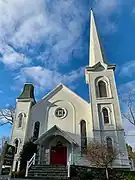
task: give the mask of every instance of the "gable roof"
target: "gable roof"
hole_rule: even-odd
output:
[[[35,144],[38,144],[39,142],[39,144],[49,137],[50,137],[55,134],[56,136],[56,132],[60,132],[57,134],[60,135],[65,138],[65,139],[71,143],[74,143],[77,147],[78,145],[78,144],[75,140],[74,142],[74,138],[73,140],[72,137],[68,135],[65,131],[61,130],[58,126],[54,125],[54,126],[39,137],[35,142]]]
[[[48,100],[52,97],[58,92],[64,88],[65,90],[71,93],[82,101],[86,104],[90,104],[82,98],[70,89],[66,86],[61,83],[60,84],[53,89],[53,90],[48,93],[39,101],[33,106],[37,106],[36,105],[41,103],[45,100]]]

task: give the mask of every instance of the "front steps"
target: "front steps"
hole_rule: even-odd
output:
[[[36,165],[38,164],[34,165],[29,169],[28,176],[27,178],[34,179],[39,179],[37,180],[41,179],[50,180],[48,179],[54,180],[52,179],[57,180],[55,179],[60,180],[67,180],[68,172],[67,167],[60,165],[54,165],[56,166],[52,165],[54,166],[50,165]]]

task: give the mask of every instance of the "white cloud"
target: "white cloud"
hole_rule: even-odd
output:
[[[132,91],[132,93],[135,93],[135,80],[131,80],[133,81],[129,81],[123,84],[119,85],[118,89],[119,89],[120,94],[122,94],[122,96],[123,96],[129,93],[129,91]],[[125,93],[125,94],[124,95],[124,93]]]
[[[135,7],[133,7],[132,12],[134,15],[135,11]]]
[[[135,73],[135,61],[130,61],[130,62],[123,64],[123,66],[121,68],[119,75],[122,76],[127,76],[132,77],[133,73]]]
[[[77,55],[76,59],[81,58],[84,46],[84,42],[82,42],[82,32],[83,32],[85,23],[86,23],[90,7],[88,7],[88,1],[85,2],[80,0],[79,1],[73,0],[53,0],[53,4],[51,0],[18,0],[0,0],[0,47],[2,48],[6,48],[4,55],[0,48],[1,57],[0,60],[2,62],[10,67],[17,67],[26,65],[29,63],[36,63],[42,61],[46,67],[54,66],[55,68],[62,64],[66,64],[72,59],[73,55]],[[94,9],[99,16],[97,17],[101,19],[104,25],[107,32],[114,32],[116,29],[116,24],[109,20],[110,15],[115,12],[119,5],[118,1],[114,0],[95,0]],[[9,52],[9,49],[13,49]],[[31,57],[32,61],[29,61]],[[40,49],[41,45],[43,48]]]
[[[35,53],[40,46],[40,45],[44,44],[44,49],[40,54],[41,59],[44,59],[46,65],[49,64],[49,65],[53,63],[56,67],[57,65],[67,63],[71,58],[74,50],[82,47],[81,40],[81,36],[83,25],[86,20],[85,15],[87,15],[87,11],[84,9],[87,4],[79,2],[75,0],[54,0],[53,3],[49,0],[18,0],[4,0],[0,2],[0,47],[5,48],[10,48],[14,47],[15,53],[12,49],[9,54],[7,49],[4,55],[1,50],[1,61],[5,64],[11,66],[12,62],[16,67],[20,66],[25,65],[24,56],[26,61],[28,54],[35,56],[34,59],[40,56]],[[9,46],[10,43],[13,46]],[[40,58],[36,59],[40,61]],[[29,63],[32,61],[28,61]]]
[[[35,84],[38,90],[39,89],[40,91],[45,90],[49,90],[53,88],[60,83],[64,83],[73,87],[74,87],[78,84],[74,83],[76,84],[73,83],[78,79],[83,76],[84,72],[84,68],[81,68],[77,70],[73,71],[70,72],[66,74],[62,74],[56,71],[54,71],[44,68],[40,66],[34,66],[32,67],[22,68],[20,74],[18,76],[17,75],[15,79],[18,83],[18,79],[21,83],[27,82],[31,82]]]
[[[104,28],[101,29],[103,33],[109,33],[116,32],[117,30],[117,25],[115,21],[113,20],[111,20],[111,16],[115,14],[118,14],[119,13],[119,9],[121,6],[121,0],[117,1],[118,0],[95,0],[94,3],[94,9],[100,20],[100,22]]]
[[[0,127],[4,124],[8,123],[6,122],[8,121],[4,118],[0,119]]]
[[[21,66],[24,64],[27,64],[31,61],[27,58],[26,58],[24,54],[16,52],[13,48],[7,45],[4,46],[4,44],[1,49],[0,47],[0,52],[2,55],[2,57],[0,59],[4,64],[8,66],[8,67],[13,69]]]
[[[110,1],[106,0],[95,0],[95,4],[94,2],[95,6],[95,8],[97,13],[102,14],[102,16],[104,16],[109,15],[115,11],[115,9],[119,6],[119,2],[121,1],[113,0],[108,0]]]

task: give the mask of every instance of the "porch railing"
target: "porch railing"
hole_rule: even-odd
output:
[[[70,176],[70,168],[72,161],[72,154],[70,152],[69,159],[67,164],[68,170],[68,179]]]
[[[34,153],[34,154],[30,160],[28,161],[27,162],[26,170],[25,177],[29,176],[28,175],[28,171],[31,166],[31,165],[35,165],[36,155],[36,153]]]

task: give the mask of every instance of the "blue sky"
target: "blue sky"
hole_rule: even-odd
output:
[[[24,83],[27,82],[32,82],[35,86],[35,92],[37,101],[48,92],[61,82],[62,82],[69,87],[86,100],[88,100],[88,88],[85,82],[84,73],[84,67],[88,65],[89,37],[89,19],[90,8],[93,8],[98,29],[108,62],[113,63],[117,65],[116,74],[116,80],[118,89],[124,89],[124,93],[128,91],[128,88],[134,88],[135,82],[134,78],[135,68],[135,1],[133,0],[123,2],[123,0],[84,0],[37,0],[1,0],[0,3],[0,83],[0,107],[4,109],[8,104],[15,105],[15,98],[19,95]],[[135,134],[134,129],[128,122],[124,121],[124,125],[126,134]],[[11,134],[11,129],[8,125],[4,127],[0,127],[0,136]],[[135,147],[132,136],[126,138],[130,144],[131,144]]]

